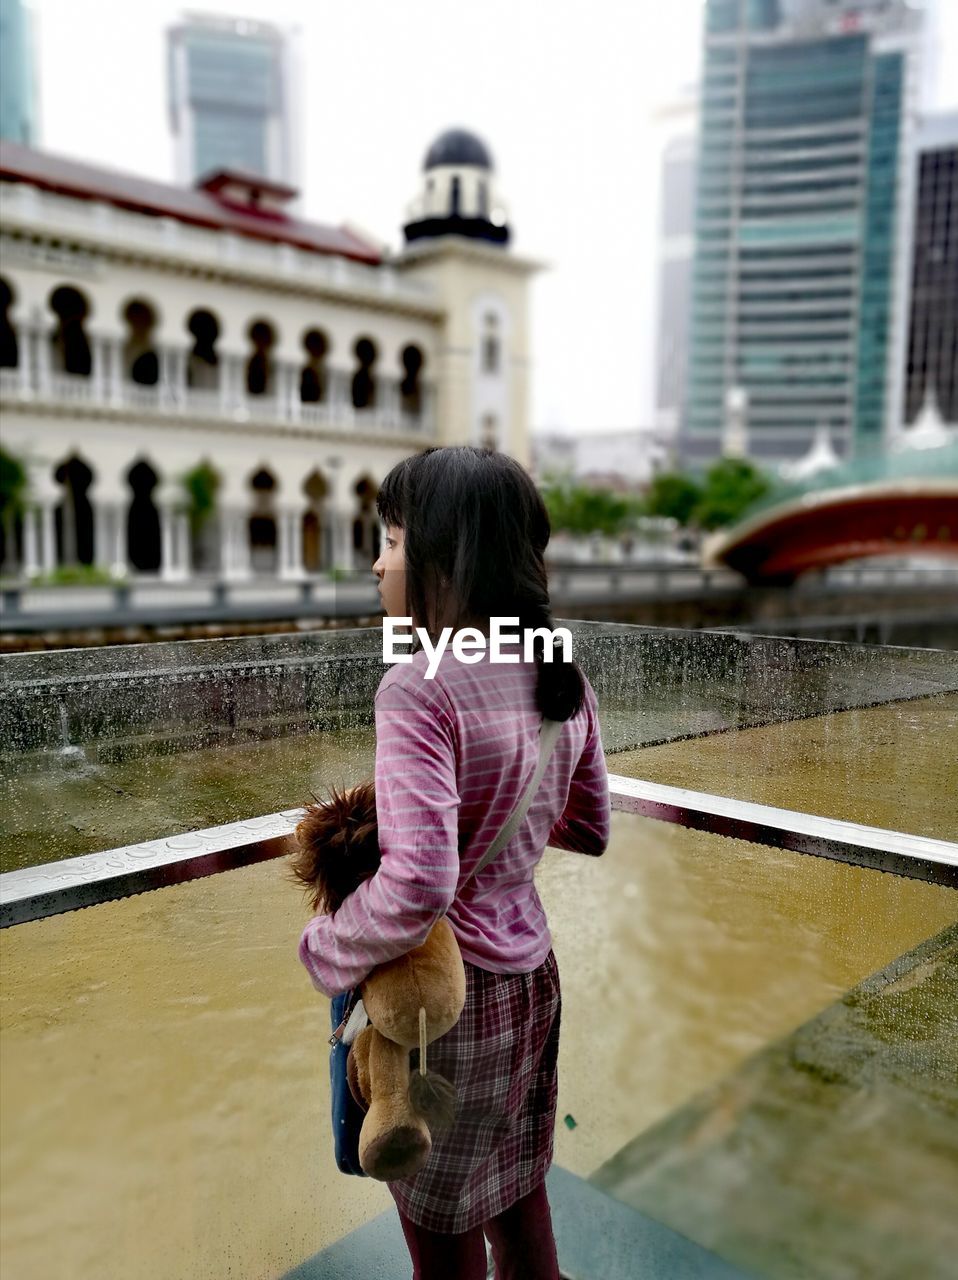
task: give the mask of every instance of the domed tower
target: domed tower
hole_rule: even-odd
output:
[[[444,131],[430,146],[423,163],[423,189],[408,211],[410,219],[403,229],[407,243],[423,239],[453,234],[504,246],[510,241],[505,211],[494,189],[494,164],[488,146],[476,135],[460,127]]]
[[[472,444],[503,450],[527,465],[529,461],[529,281],[541,264],[513,252],[504,207],[494,187],[494,167],[490,150],[480,138],[462,128],[444,131],[429,148],[423,163],[423,192],[409,211],[403,251],[394,261],[396,270],[423,285],[423,297],[434,303],[440,332],[433,368],[427,373],[436,396],[437,444]]]

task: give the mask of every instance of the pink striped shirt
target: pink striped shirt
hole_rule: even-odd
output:
[[[375,782],[381,865],[376,874],[352,893],[333,916],[313,916],[300,937],[299,954],[317,989],[330,997],[357,985],[375,966],[421,945],[437,919],[447,915],[465,960],[495,973],[531,973],[549,954],[552,936],[532,877],[546,845],[599,856],[609,843],[610,797],[595,694],[587,679],[581,711],[564,725],[539,789],[515,836],[477,877],[468,878],[522,796],[537,765],[540,715],[535,706],[535,663],[492,664],[487,651],[475,666],[459,662],[449,648],[443,655],[433,679],[424,679],[427,657],[421,649],[410,664],[393,665],[381,681],[375,700],[376,745]]]

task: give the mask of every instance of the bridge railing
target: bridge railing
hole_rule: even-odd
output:
[[[288,581],[265,575],[242,580],[224,580],[206,574],[179,581],[164,581],[145,575],[118,582],[81,586],[31,584],[9,580],[0,587],[0,630],[13,633],[68,628],[72,625],[102,626],[171,625],[204,622],[248,621],[319,617],[363,618],[381,613],[373,575],[369,569],[354,569]],[[596,601],[694,599],[739,593],[745,589],[743,579],[734,571],[673,562],[558,562],[549,565],[550,590],[556,607]],[[885,587],[908,594],[940,589],[944,598],[958,598],[958,565],[861,563],[807,573],[793,587],[796,596]]]

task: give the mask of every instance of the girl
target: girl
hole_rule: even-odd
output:
[[[575,662],[563,662],[561,645],[546,663],[540,638],[534,662],[523,661],[523,646],[513,646],[516,663],[459,662],[448,645],[432,680],[425,678],[427,651],[414,644],[411,662],[390,666],[377,691],[375,783],[381,866],[332,916],[314,916],[300,938],[300,956],[318,990],[331,997],[358,984],[372,968],[421,944],[437,919],[446,915],[460,944],[468,982],[465,1009],[456,1027],[429,1047],[429,1066],[457,1086],[457,1117],[451,1130],[435,1139],[429,1159],[417,1175],[389,1183],[418,1280],[485,1280],[488,1236],[499,1280],[557,1280],[559,1272],[544,1179],[552,1159],[557,1090],[557,1058],[561,1003],[558,970],[533,873],[546,845],[600,856],[609,839],[610,799],[594,691]],[[551,531],[545,507],[529,475],[514,459],[491,450],[463,446],[429,449],[398,464],[386,477],[376,503],[388,536],[374,567],[386,615],[410,617],[435,641],[443,626],[474,626],[488,636],[491,616],[519,617],[519,628],[553,627],[543,555]],[[481,873],[470,875],[518,802],[537,766],[541,715],[565,722],[541,784],[517,833]]]

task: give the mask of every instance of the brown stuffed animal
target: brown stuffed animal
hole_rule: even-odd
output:
[[[426,1071],[426,1045],[449,1031],[460,1018],[465,999],[465,972],[458,944],[447,920],[440,919],[423,944],[407,954],[376,967],[360,985],[361,998],[371,1024],[359,1033],[351,1047],[347,1064],[351,1090],[368,1109],[360,1134],[359,1151],[361,1167],[371,1178],[386,1181],[409,1176],[420,1169],[431,1151],[431,1134],[451,1125],[455,1109],[455,1088],[441,1076]],[[374,783],[365,782],[347,791],[331,790],[330,799],[310,805],[296,830],[299,847],[290,864],[294,880],[305,886],[314,911],[335,912],[349,894],[378,869],[380,858],[377,831]],[[410,1076],[410,1051],[419,1046],[419,1069]]]

